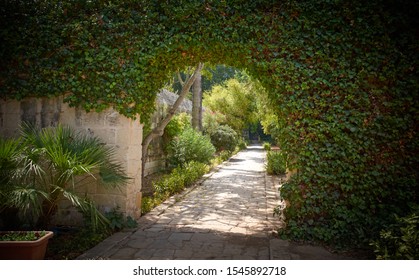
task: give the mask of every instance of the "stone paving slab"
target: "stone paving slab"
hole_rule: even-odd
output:
[[[171,198],[139,219],[139,227],[134,230],[115,234],[82,255],[77,259],[137,259],[144,260],[203,259],[262,260],[277,259],[338,259],[340,258],[319,247],[297,245],[292,243],[274,238],[273,234],[282,224],[281,218],[273,216],[273,210],[280,202],[278,188],[281,182],[280,178],[266,175],[264,164],[266,155],[261,146],[251,146],[246,150],[239,153],[227,162],[221,165],[213,172],[205,176],[198,184],[182,193]]]

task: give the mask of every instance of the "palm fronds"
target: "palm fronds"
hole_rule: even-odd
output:
[[[89,196],[80,196],[77,189],[86,177],[90,177],[105,186],[122,187],[129,179],[126,175],[120,163],[115,160],[115,151],[101,142],[98,138],[79,133],[69,127],[61,126],[51,128],[37,129],[25,123],[21,129],[21,138],[17,143],[4,140],[0,143],[0,156],[1,172],[12,170],[7,178],[7,183],[2,175],[1,183],[13,187],[13,199],[9,199],[10,205],[17,206],[25,213],[32,211],[33,216],[40,216],[39,220],[46,226],[56,212],[58,202],[62,199],[67,199],[73,205],[78,208],[84,213],[92,217],[90,222],[94,227],[106,223],[106,218],[97,210]],[[14,158],[9,162],[7,158]]]
[[[42,201],[48,198],[48,193],[42,190],[40,190],[32,186],[15,186],[10,193],[11,198],[9,201],[9,205],[17,208],[21,210],[23,215],[26,215],[29,211],[33,215],[38,216],[42,214]]]

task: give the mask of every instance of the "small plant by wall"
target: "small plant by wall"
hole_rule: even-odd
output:
[[[223,151],[222,150],[219,156],[222,161],[226,161],[227,160],[232,156],[233,152],[226,150]]]
[[[266,151],[270,151],[271,149],[271,144],[268,142],[264,142],[263,145],[263,149]]]
[[[119,207],[115,207],[117,208],[113,208],[110,212],[105,213],[105,217],[108,219],[109,223],[107,226],[111,231],[116,231],[121,230],[125,228],[134,228],[137,226],[137,222],[130,216],[124,217],[123,213],[121,212]]]
[[[280,175],[285,174],[286,170],[286,158],[284,154],[278,151],[268,151],[267,153],[267,157],[266,170],[268,174],[273,175]]]
[[[237,148],[239,151],[242,150],[246,149],[247,148],[247,144],[241,137],[238,141]]]
[[[379,238],[371,243],[374,249],[377,259],[400,259],[419,260],[419,208],[417,207],[410,215],[403,217],[395,216],[394,223],[388,225],[382,230],[381,230]]]
[[[210,170],[209,166],[205,164],[200,162],[190,161],[182,167],[178,167],[172,170],[170,174],[164,176],[153,184],[155,191],[153,197],[144,197],[142,201],[142,205],[141,209],[143,214],[147,213],[172,195],[183,191],[186,187],[190,186],[197,180]]]

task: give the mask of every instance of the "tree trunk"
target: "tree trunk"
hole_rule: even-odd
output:
[[[192,106],[193,104],[192,113],[192,127],[196,130],[198,131],[202,131],[202,80],[201,73],[198,73],[192,88],[193,95]]]
[[[182,85],[182,89],[176,101],[170,109],[169,109],[167,114],[157,125],[144,139],[142,145],[142,171],[141,169],[142,184],[144,183],[145,171],[145,165],[147,160],[148,154],[148,147],[152,140],[163,135],[165,128],[170,121],[176,113],[176,112],[180,105],[183,101],[185,97],[188,93],[195,80],[200,73],[203,67],[203,63],[199,63],[193,74],[189,77],[187,79],[183,84],[181,80]]]

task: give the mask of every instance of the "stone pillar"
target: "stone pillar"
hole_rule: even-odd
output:
[[[141,214],[141,182],[142,138],[142,124],[140,124],[139,120],[133,120],[120,116],[120,117],[125,125],[119,128],[117,139],[126,138],[126,147],[122,148],[121,155],[124,162],[126,162],[126,166],[127,174],[131,179],[126,188],[126,214],[134,218],[138,218]],[[115,145],[119,146],[119,140]]]
[[[108,109],[100,113],[93,112],[87,113],[79,109],[75,109],[75,119],[65,113],[73,109],[64,104],[62,114],[62,122],[77,127],[77,129],[103,140],[105,144],[115,149],[117,156],[117,160],[121,162],[124,169],[130,179],[126,187],[119,190],[106,190],[98,186],[96,192],[93,196],[98,205],[106,211],[108,211],[119,205],[121,211],[126,215],[137,219],[141,214],[141,173],[142,143],[142,133],[143,125],[139,122],[139,118],[133,120],[121,115],[112,109]]]
[[[21,121],[21,103],[17,101],[6,101],[0,100],[0,135],[5,138],[18,136],[19,132],[19,128]]]

